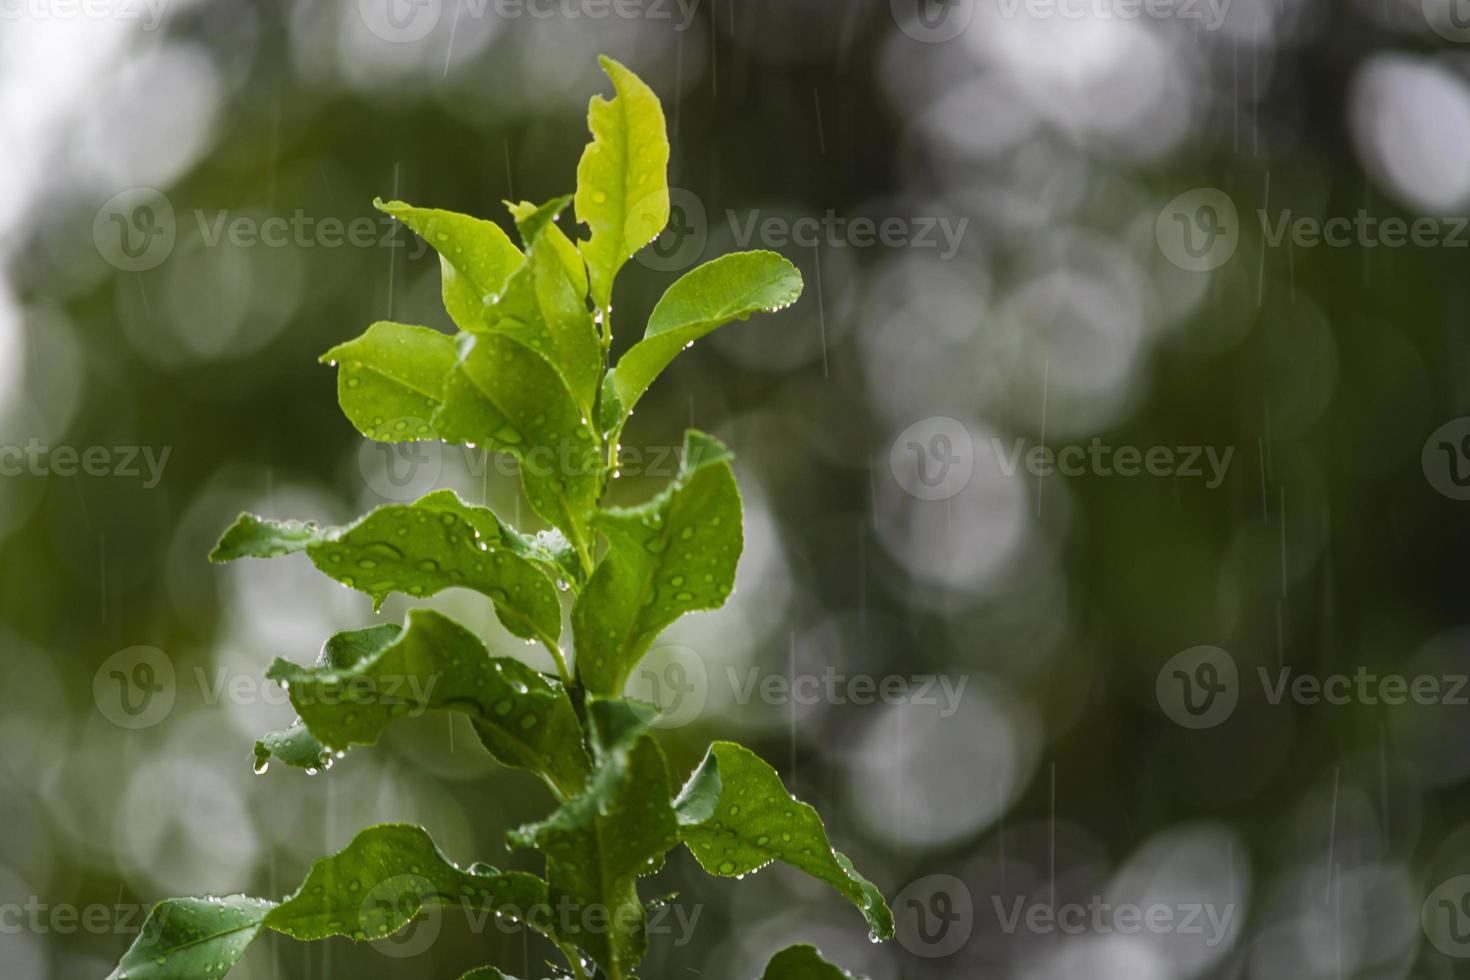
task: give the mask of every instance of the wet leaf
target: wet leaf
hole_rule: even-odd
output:
[[[503,764],[536,772],[564,799],[583,789],[589,767],[575,710],[562,686],[515,659],[493,657],[478,637],[447,617],[430,609],[411,610],[403,629],[364,658],[348,663],[302,667],[286,660],[276,660],[267,676],[288,686],[289,696],[310,736],[330,751],[342,752],[354,745],[372,745],[397,717],[417,717],[430,710],[458,711],[469,716],[486,748]]]
[[[300,889],[268,913],[265,926],[304,942],[345,935],[358,940],[388,937],[410,922],[424,906],[435,905],[495,910],[521,920],[530,917],[532,928],[545,928],[546,883],[528,872],[504,872],[480,864],[464,870],[443,856],[424,829],[406,824],[383,824],[362,831],[343,851],[314,863]]]
[[[509,278],[502,293],[486,308],[483,330],[495,332],[515,340],[548,362],[560,377],[583,417],[591,417],[604,366],[603,349],[586,300],[586,279],[574,247],[554,223],[555,214],[570,200],[565,197],[538,209],[512,208],[526,241],[529,257]]]
[[[593,139],[587,146],[577,168],[576,216],[591,229],[591,238],[579,244],[588,269],[592,299],[597,308],[606,311],[610,306],[613,282],[619,270],[634,253],[657,237],[667,224],[670,209],[667,173],[669,146],[661,104],[651,88],[623,65],[605,56],[599,62],[612,80],[617,95],[610,101],[594,95],[589,106],[588,121]]]
[[[546,882],[525,872],[503,872],[479,864],[465,871],[446,859],[422,829],[409,825],[385,824],[363,830],[342,852],[315,862],[298,892],[279,903],[248,897],[172,899],[158,904],[109,980],[189,980],[226,975],[263,927],[304,941],[339,936],[362,940],[386,937],[402,928],[426,905],[455,905],[533,919],[527,924],[545,932]]]
[[[507,452],[518,461],[523,489],[536,512],[567,535],[585,567],[591,564],[592,547],[588,525],[602,489],[601,440],[590,418],[583,413],[552,364],[512,338],[494,333],[460,337],[460,357],[445,386],[444,402],[432,421],[441,438]]]
[[[501,292],[510,276],[524,261],[525,257],[498,225],[490,221],[446,210],[415,207],[400,201],[386,202],[375,200],[375,207],[402,221],[439,252],[441,259],[442,291],[445,308],[461,330],[477,329],[483,325],[488,303]]]
[[[440,403],[444,381],[458,357],[452,337],[430,328],[379,321],[359,337],[334,347],[321,357],[322,362],[338,364],[337,396],[344,413],[361,434],[379,442],[399,442],[435,439],[430,422]]]
[[[193,898],[171,899],[160,903],[152,909],[139,935],[108,980],[197,980],[201,977],[223,975],[236,963],[261,929],[274,903],[237,894],[226,898]]]
[[[299,720],[287,728],[268,732],[256,742],[254,751],[256,772],[263,773],[273,757],[293,767],[311,770],[319,770],[330,767],[334,755]],[[383,624],[378,626],[335,634],[323,646],[316,663],[317,668],[336,670],[349,669],[360,660],[373,655],[395,640],[402,631],[398,624]]]
[[[891,939],[895,930],[891,912],[878,889],[855,870],[846,856],[832,849],[819,815],[812,807],[791,797],[775,770],[748,749],[731,742],[715,742],[676,800],[681,838],[706,872],[725,877],[741,877],[779,860],[830,885],[859,907],[876,939]]]
[[[489,509],[466,504],[451,491],[441,489],[410,504],[392,504],[378,508],[352,524],[341,527],[325,527],[293,521],[273,521],[244,513],[225,534],[209,558],[217,563],[245,557],[275,557],[304,550],[322,572],[345,585],[367,593],[378,607],[393,591],[423,598],[453,587],[469,588],[491,598],[502,623],[516,636],[553,643],[561,630],[561,607],[551,579],[522,554],[523,542],[506,529]]]
[[[627,980],[647,950],[647,913],[637,893],[637,878],[660,868],[665,854],[678,843],[667,764],[656,742],[640,730],[635,713],[617,706],[608,709],[590,708],[603,717],[608,730],[594,736],[598,764],[586,791],[569,801],[545,821],[513,831],[508,840],[515,846],[536,848],[546,855],[551,901],[559,909],[564,901],[571,913],[559,917],[560,938],[589,952],[610,980]]]
[[[622,356],[611,376],[618,408],[609,427],[607,413],[603,416],[605,432],[620,425],[652,382],[683,349],[720,326],[758,312],[773,312],[795,303],[804,288],[799,270],[774,252],[756,251],[728,254],[700,266],[681,277],[665,292],[650,316],[645,336]]]
[[[760,980],[856,980],[852,975],[827,962],[816,948],[809,945],[796,945],[781,951],[770,962]]]
[[[736,568],[743,545],[740,497],[730,465],[731,453],[716,439],[692,430],[686,434],[681,469],[672,486],[652,501],[636,508],[601,510],[595,523],[608,540],[608,550],[578,598],[571,617],[578,641],[577,672],[590,691],[607,697],[620,694],[627,678],[658,633],[684,613],[721,607],[733,588]]]

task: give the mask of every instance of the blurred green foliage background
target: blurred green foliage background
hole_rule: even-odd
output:
[[[531,855],[504,853],[502,831],[546,812],[551,800],[530,776],[494,768],[466,725],[422,718],[322,774],[250,771],[252,738],[292,715],[262,671],[277,655],[308,662],[329,633],[374,622],[370,605],[293,560],[212,568],[203,556],[239,510],[333,522],[444,485],[529,523],[508,465],[469,451],[365,443],[340,416],[321,352],[382,318],[445,327],[436,257],[371,207],[375,195],[505,219],[501,201],[569,193],[604,52],[637,70],[663,98],[673,147],[674,225],[619,281],[615,350],[626,349],[662,290],[692,264],[736,248],[775,247],[803,269],[807,294],[786,313],[730,326],[681,357],[632,420],[618,502],[641,501],[663,485],[687,424],[715,433],[738,453],[748,544],[732,603],[670,630],[632,690],[667,707],[663,743],[682,776],[717,736],[748,740],[826,817],[832,838],[895,901],[900,941],[875,947],[843,901],[780,869],[737,883],[705,879],[684,854],[649,889],[677,893],[645,975],[746,979],[785,942],[814,941],[850,969],[879,978],[1446,978],[1466,973],[1470,847],[1465,576],[1470,439],[1466,206],[1470,196],[1470,39],[1447,0],[1221,0],[1217,3],[791,0],[216,2],[82,5],[26,0],[0,21],[0,123],[7,202],[0,226],[0,976],[105,977],[155,900],[175,894],[289,892],[312,860],[379,819],[422,822],[455,860],[534,868]],[[244,978],[451,976],[488,956],[516,975],[537,976],[548,946],[446,913],[381,944],[262,942],[237,969]],[[470,595],[432,600],[481,629],[495,649],[547,668]],[[1342,704],[1276,686],[1285,672],[1323,685],[1346,675]],[[1112,908],[1072,930],[1013,909]],[[1433,696],[1387,704],[1383,678],[1433,679]],[[1120,906],[1171,911],[1169,928],[1126,929]],[[1211,680],[1223,700],[1200,716],[1185,706]],[[1183,927],[1188,908],[1214,911],[1219,929]],[[1074,445],[1072,474],[1043,462]],[[1422,233],[1395,246],[1390,218]]]

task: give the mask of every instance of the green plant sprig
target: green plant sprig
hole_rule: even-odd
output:
[[[720,608],[732,591],[743,542],[741,501],[727,448],[711,436],[690,429],[677,476],[660,494],[635,508],[602,505],[623,427],[640,397],[681,350],[725,323],[790,306],[802,292],[802,277],[786,259],[765,250],[730,254],[701,265],[672,284],[651,313],[644,336],[610,367],[613,285],[621,266],[662,231],[669,217],[668,144],[662,107],[650,87],[620,63],[602,58],[616,97],[593,97],[575,195],[540,204],[508,203],[520,245],[489,220],[396,202],[376,204],[425,239],[441,256],[443,302],[459,332],[382,321],[323,355],[338,367],[338,403],[361,434],[385,443],[434,439],[506,452],[518,460],[522,490],[549,530],[529,535],[447,490],[380,508],[341,528],[241,515],[209,556],[216,562],[304,552],[319,571],[381,603],[393,592],[421,599],[453,587],[481,592],[509,633],[545,646],[557,668],[555,678],[491,653],[478,636],[435,610],[414,609],[403,622],[337,633],[310,667],[278,659],[267,676],[286,685],[300,720],[256,742],[257,771],[273,760],[317,772],[355,746],[372,746],[395,719],[432,710],[463,712],[495,760],[537,774],[559,804],[550,817],[507,834],[508,845],[544,854],[545,876],[450,863],[421,828],[390,824],[366,828],[340,853],[315,862],[298,892],[278,902],[243,896],[168,900],[157,905],[111,980],[194,980],[225,975],[263,929],[307,941],[342,936],[361,941],[390,936],[428,905],[464,904],[509,917],[546,936],[563,954],[575,980],[631,980],[648,947],[647,910],[636,885],[682,843],[713,876],[741,877],[779,860],[829,884],[861,910],[873,939],[891,939],[894,920],[882,896],[830,843],[817,812],[789,795],[775,770],[739,744],[718,742],[680,790],[650,729],[654,709],[621,697],[629,676],[662,630],[687,612]],[[773,958],[763,980],[824,980],[849,976],[799,945]],[[574,242],[556,222],[569,203],[590,237]],[[574,659],[562,648],[563,597],[570,598]],[[509,978],[487,965],[463,978]]]

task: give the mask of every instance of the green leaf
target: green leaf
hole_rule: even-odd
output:
[[[430,328],[383,321],[372,324],[365,333],[326,352],[320,361],[338,365],[338,401],[347,417],[361,434],[380,442],[403,442],[435,438],[429,422],[440,404],[444,382],[458,355],[452,337]]]
[[[210,557],[213,562],[229,561],[244,557],[273,557],[304,550],[321,571],[343,584],[369,594],[378,608],[393,591],[423,598],[452,587],[466,587],[491,597],[502,624],[517,637],[542,640],[552,646],[561,629],[561,609],[555,588],[538,567],[519,553],[520,544],[488,509],[465,504],[453,491],[440,489],[411,504],[387,504],[345,527],[325,527],[293,521],[275,522],[244,513],[224,535]]]
[[[770,962],[760,980],[855,980],[854,976],[825,961],[815,947],[808,945],[796,945],[781,951]]]
[[[523,264],[525,257],[500,227],[493,222],[450,211],[415,207],[399,201],[385,203],[378,199],[373,203],[382,211],[402,221],[440,253],[443,301],[452,319],[464,331],[483,326],[488,302],[501,292],[512,273]]]
[[[665,293],[652,311],[644,338],[623,355],[611,376],[620,411],[616,421],[620,424],[652,382],[684,348],[717,328],[736,319],[745,319],[755,312],[775,312],[795,302],[804,288],[800,272],[783,257],[767,250],[728,254],[702,265],[681,277]]]
[[[593,741],[598,749],[598,766],[587,789],[541,823],[524,827],[507,836],[513,846],[539,848],[546,856],[550,896],[555,908],[571,910],[558,918],[560,939],[588,951],[610,980],[627,980],[647,950],[647,913],[637,893],[636,879],[661,867],[664,854],[679,842],[672,804],[670,778],[664,757],[656,742],[625,723],[631,715],[614,707],[604,717],[617,723]]]
[[[577,247],[555,222],[542,220],[550,209],[562,210],[570,197],[561,197],[539,207],[527,201],[514,203],[506,202],[524,242],[531,242],[539,235],[547,236],[562,262],[565,273],[579,297],[586,297],[588,293],[588,281],[586,265]]]
[[[108,980],[197,980],[201,977],[223,975],[236,963],[259,932],[274,903],[241,895],[225,898],[185,898],[162,901],[152,909],[141,931]]]
[[[604,510],[597,515],[596,525],[608,539],[609,549],[574,605],[572,620],[577,638],[577,670],[584,684],[594,693],[609,696],[620,695],[627,678],[659,632],[684,613],[721,607],[733,588],[737,563],[743,546],[740,497],[730,465],[731,453],[716,439],[691,429],[686,435],[680,472],[668,490],[638,508]]]
[[[580,727],[570,699],[562,687],[516,659],[493,658],[479,638],[452,620],[430,609],[410,610],[404,629],[363,659],[308,668],[277,659],[266,676],[288,685],[289,696],[310,736],[327,749],[340,752],[354,745],[373,745],[395,718],[420,715],[432,709],[467,713],[486,748],[502,764],[539,773],[563,800],[584,788],[590,766],[582,744]]]
[[[383,623],[375,626],[336,633],[325,642],[318,657],[317,666],[338,670],[349,669],[364,659],[374,656],[398,638],[402,632],[402,627],[394,623]]]
[[[458,905],[495,911],[522,920],[542,932],[549,931],[546,882],[525,872],[502,872],[482,864],[463,870],[446,859],[420,827],[388,823],[362,831],[341,853],[315,862],[298,892],[280,903],[246,897],[173,899],[158,904],[108,980],[195,980],[226,975],[263,927],[300,940],[316,940],[339,936],[362,940],[382,938],[405,926],[425,905]]]
[[[588,525],[602,488],[601,441],[556,372],[547,361],[513,339],[493,333],[461,336],[461,356],[445,387],[444,403],[432,423],[446,441],[475,444],[510,453],[519,462],[522,485],[531,504],[538,514],[565,533],[577,551],[580,565],[590,568],[592,548]]]
[[[604,365],[603,349],[586,302],[585,274],[578,284],[557,241],[571,245],[554,223],[555,213],[569,199],[563,198],[526,213],[519,226],[526,237],[529,257],[508,279],[503,292],[487,307],[483,329],[509,336],[547,361],[560,377],[583,417],[591,417]]]
[[[474,969],[462,975],[459,980],[516,980],[514,978],[494,967],[487,966]]]
[[[272,756],[291,766],[316,771],[332,766],[333,754],[299,720],[288,728],[268,732],[255,742],[255,772],[264,773]],[[353,667],[358,661],[375,654],[398,638],[402,630],[397,624],[383,624],[363,629],[338,633],[326,641],[318,657],[317,667],[330,670],[344,670]]]
[[[637,76],[615,60],[602,56],[600,63],[611,79],[617,96],[610,101],[595,95],[589,105],[588,122],[593,139],[585,149],[577,168],[576,215],[591,231],[590,239],[579,245],[589,273],[593,303],[600,310],[609,310],[614,278],[621,267],[637,251],[660,234],[668,221],[670,208],[667,175],[669,151],[664,114],[656,94]]]
[[[266,915],[267,927],[303,942],[347,935],[360,941],[386,937],[400,930],[426,905],[451,905],[500,911],[518,919],[528,919],[532,928],[545,928],[546,883],[528,872],[505,872],[480,864],[463,870],[443,856],[425,831],[410,824],[384,824],[362,831],[341,853],[315,862],[299,890]]]
[[[555,226],[560,214],[572,202],[572,195],[562,195],[546,202],[539,206],[527,201],[515,202],[504,202],[514,221],[523,246],[528,251],[533,243],[543,234]]]
[[[259,774],[265,773],[273,757],[292,767],[304,769],[312,773],[331,767],[333,759],[332,753],[299,721],[287,728],[268,731],[254,743],[254,769]]]
[[[539,531],[529,536],[506,526],[505,531],[505,543],[518,554],[537,565],[547,575],[567,590],[578,591],[583,575],[576,550],[560,529],[555,528]]]
[[[749,750],[735,743],[716,741],[675,802],[681,837],[706,872],[727,877],[747,875],[779,860],[833,886],[861,910],[875,939],[891,939],[894,933],[893,917],[882,895],[872,883],[856,872],[848,858],[831,847],[819,815],[811,806],[792,799],[775,770]]]

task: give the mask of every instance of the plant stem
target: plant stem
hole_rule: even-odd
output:
[[[591,980],[583,967],[581,959],[574,946],[570,946],[557,942],[557,946],[567,960],[572,970],[575,980]]]
[[[572,685],[573,679],[565,656],[558,643],[542,633],[540,640],[550,653],[556,665],[560,679],[568,688]]]

